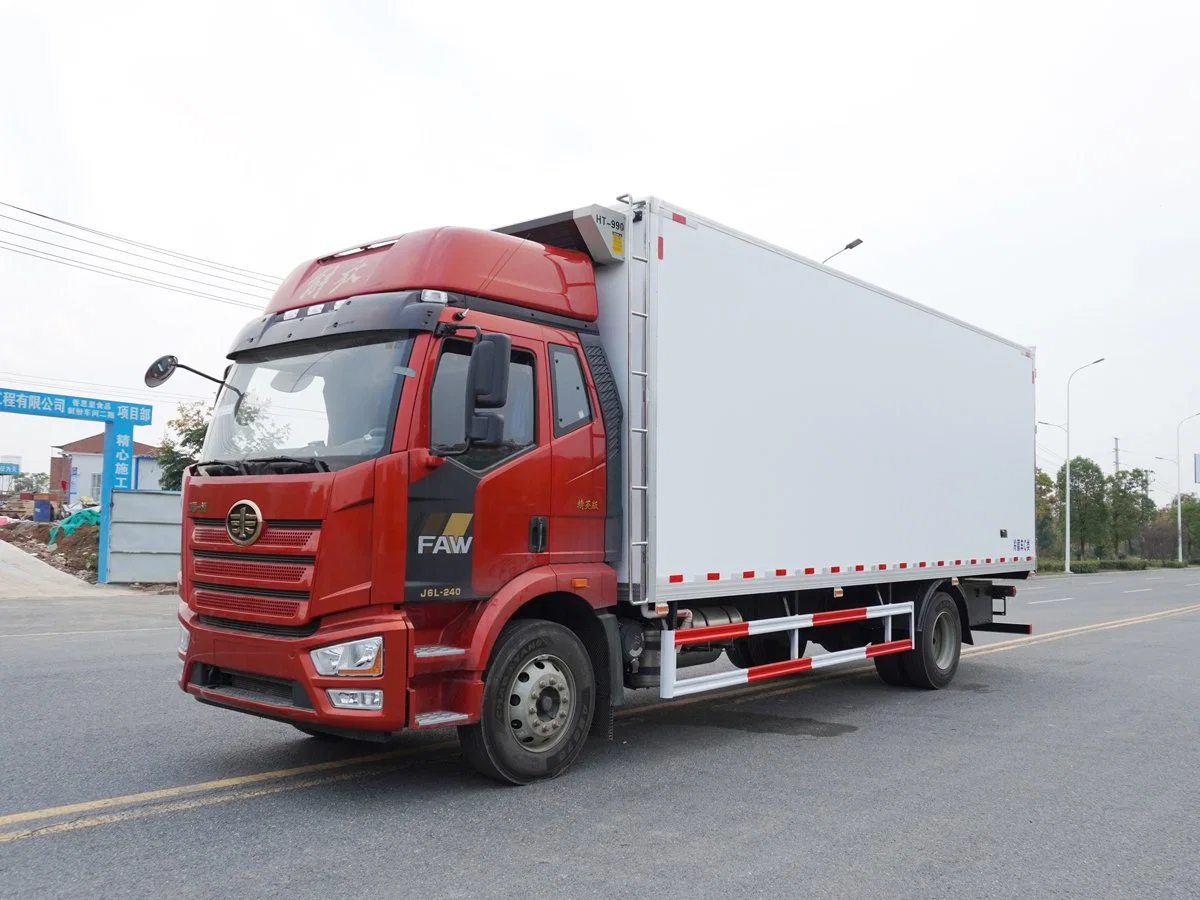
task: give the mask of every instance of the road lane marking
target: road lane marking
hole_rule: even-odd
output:
[[[458,748],[458,741],[443,742],[265,772],[5,815],[0,817],[0,826],[81,814],[136,804],[151,804],[120,812],[73,819],[63,822],[0,833],[0,843],[7,843],[36,836],[110,824],[153,815],[257,797],[396,770],[394,766],[370,765]],[[870,673],[875,667],[869,665],[823,679],[812,679],[771,689],[744,689],[734,692],[723,692],[619,710],[615,717],[625,719],[700,702],[747,701],[814,689],[830,682],[843,681]],[[1043,634],[965,648],[961,654],[964,658],[1006,651],[1090,633],[1117,629],[1193,612],[1200,612],[1200,603],[1123,619],[1074,627]],[[282,779],[293,779],[277,785],[248,786]],[[188,796],[212,791],[225,791],[206,797]],[[325,772],[332,773],[308,779],[296,777]]]
[[[48,825],[0,833],[0,843],[9,843],[32,837],[73,831],[102,825],[115,824],[161,814],[184,811],[236,801],[260,797],[345,781],[352,779],[398,772],[397,766],[374,766],[312,778],[295,780],[266,786],[129,809],[117,812],[59,822]],[[448,742],[453,746],[457,746],[457,742]]]
[[[1102,581],[1088,582],[1087,585],[1090,586],[1105,585],[1115,583],[1110,580],[1108,581]]]
[[[1131,594],[1135,593],[1148,592],[1153,590],[1153,588],[1142,588],[1140,589],[1136,589],[1123,591],[1124,594]]]
[[[48,632],[34,633],[14,633],[0,634],[0,638],[58,637],[65,636],[130,633],[164,631],[177,631],[179,626],[159,626],[157,627],[79,631]]]
[[[1198,583],[1191,583],[1186,585],[1187,587],[1191,587],[1200,586],[1200,582],[1196,582]]]
[[[1072,600],[1074,598],[1068,597],[1049,599],[1028,601],[1028,605],[1033,605],[1037,604],[1061,602]]]
[[[1018,649],[1027,645],[1051,642],[1086,633],[1110,630],[1145,623],[1192,612],[1200,612],[1200,603],[1129,618],[1063,629],[1043,634],[1017,638],[964,648],[961,654],[963,658]],[[763,691],[748,699],[765,698],[812,688],[818,685],[810,682],[797,686],[785,686]],[[844,680],[874,673],[874,664],[861,666],[840,675],[830,677],[826,681]],[[698,698],[687,698],[692,702],[697,702]]]
[[[454,746],[458,743],[454,741],[327,761],[300,766],[173,787],[0,816],[0,826],[47,818],[86,813],[113,807],[177,798],[191,794],[245,786],[271,780],[297,776],[401,758],[422,752]]]

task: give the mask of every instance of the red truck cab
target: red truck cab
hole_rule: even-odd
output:
[[[282,284],[262,316],[245,326],[234,342],[201,459],[185,475],[180,617],[180,687],[202,702],[282,721],[313,734],[384,740],[406,729],[459,726],[467,757],[486,774],[517,783],[560,772],[575,757],[588,733],[603,729],[622,689],[613,562],[620,538],[619,403],[598,337],[595,273],[589,255],[494,232],[441,227],[360,246],[300,265]],[[488,703],[504,729],[479,725]],[[488,662],[506,669],[485,684]]]

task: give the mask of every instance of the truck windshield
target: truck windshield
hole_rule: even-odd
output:
[[[296,466],[314,471],[337,470],[390,450],[391,429],[404,381],[412,372],[407,366],[412,346],[411,336],[382,340],[375,338],[315,346],[273,348],[273,353],[233,365],[226,380],[229,387],[222,388],[202,451],[201,462],[228,464],[230,473]]]

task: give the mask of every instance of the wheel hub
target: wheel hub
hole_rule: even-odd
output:
[[[931,643],[932,655],[937,666],[944,670],[948,669],[953,661],[955,648],[953,624],[949,612],[942,611],[936,619],[932,630]]]
[[[558,744],[565,736],[574,694],[574,680],[568,668],[557,658],[548,654],[542,654],[530,660],[519,669],[510,686],[509,695],[510,728],[514,738],[529,751],[546,752]]]

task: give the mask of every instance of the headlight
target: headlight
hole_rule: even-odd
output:
[[[185,655],[189,645],[190,633],[185,626],[181,625],[180,626],[177,651],[181,655]]]
[[[351,676],[377,676],[383,673],[382,652],[383,639],[380,635],[354,641],[320,648],[310,652],[310,657],[318,673],[324,676],[344,675]]]

